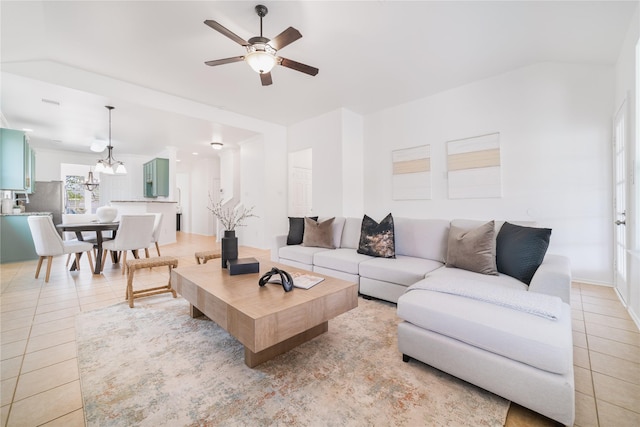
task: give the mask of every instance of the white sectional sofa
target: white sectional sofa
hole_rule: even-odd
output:
[[[480,225],[483,221],[428,219],[394,218],[396,258],[380,258],[357,253],[361,230],[362,218],[336,218],[332,227],[334,249],[287,245],[287,236],[275,236],[271,253],[272,261],[359,283],[361,294],[397,303],[398,316],[404,321],[398,326],[398,344],[404,360],[416,359],[474,384],[567,425],[574,424],[574,399],[573,354],[570,308],[571,273],[568,258],[559,255],[547,254],[528,285],[506,274],[487,275],[445,266],[450,226],[471,229]],[[502,224],[496,222],[496,236]]]

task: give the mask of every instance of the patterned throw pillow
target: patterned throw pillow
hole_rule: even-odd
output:
[[[302,246],[319,247],[331,249],[335,248],[333,241],[333,224],[335,217],[329,219],[322,222],[318,222],[305,216],[304,221],[305,225]]]
[[[540,265],[543,261],[549,245],[552,230],[545,228],[538,228],[519,226],[505,222],[498,234],[497,239],[497,267],[498,271],[513,277],[529,285],[535,273]]]
[[[395,258],[395,245],[393,217],[390,212],[379,224],[369,216],[364,215],[361,228],[361,233],[359,242],[358,253],[376,257],[391,258]]]
[[[289,232],[287,238],[287,245],[297,245],[302,244],[303,240],[304,230],[304,217],[289,217]],[[318,217],[308,217],[316,221],[317,221]]]
[[[496,265],[496,250],[495,227],[494,221],[491,221],[477,228],[469,230],[459,228],[451,225],[449,233],[446,266],[449,267],[454,267],[488,275],[498,275],[498,271]]]

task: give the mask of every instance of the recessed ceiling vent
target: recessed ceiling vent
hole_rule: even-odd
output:
[[[40,100],[44,103],[50,104],[58,106],[60,106],[60,102],[53,100],[43,98]]]

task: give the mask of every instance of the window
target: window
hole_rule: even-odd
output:
[[[64,207],[65,213],[72,214],[95,213],[96,209],[100,206],[100,191],[98,186],[93,191],[89,191],[83,186],[87,174],[81,175],[76,174],[66,174],[63,176],[64,184],[64,199],[65,205]],[[89,168],[84,166],[88,173]]]

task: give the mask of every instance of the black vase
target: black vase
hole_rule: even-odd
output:
[[[224,236],[221,240],[221,258],[222,268],[227,268],[227,260],[236,260],[238,257],[238,240],[235,234],[235,230],[224,230]]]

